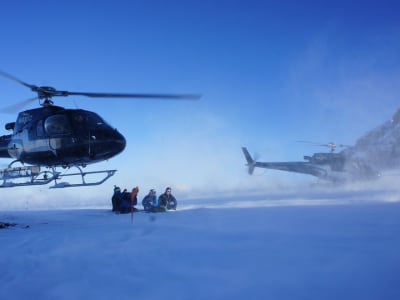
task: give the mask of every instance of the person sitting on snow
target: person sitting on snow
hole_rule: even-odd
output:
[[[160,207],[163,207],[168,210],[176,210],[177,205],[177,201],[175,197],[171,194],[171,188],[169,187],[167,187],[165,191],[162,195],[161,194],[158,201]]]
[[[124,189],[122,193],[122,200],[120,208],[120,213],[127,213],[131,212],[131,194],[126,190],[128,189]]]
[[[134,207],[137,205],[137,197],[139,190],[140,189],[136,186],[137,187],[133,188],[131,194],[130,192],[131,207],[132,211],[137,211],[137,208]]]
[[[118,186],[114,185],[114,191],[111,201],[112,199],[112,211],[114,212],[118,212],[120,209],[120,207],[122,199],[122,194],[120,188]]]
[[[158,206],[157,196],[156,195],[156,191],[153,189],[151,189],[147,195],[143,198],[142,203],[143,207],[145,211],[153,211],[153,208]]]

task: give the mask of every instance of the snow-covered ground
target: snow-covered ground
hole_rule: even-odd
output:
[[[400,194],[395,190],[347,190],[341,191],[305,192],[203,199],[181,200],[177,212],[151,214],[140,212],[133,215],[118,215],[111,213],[108,207],[89,208],[69,210],[32,210],[0,211],[0,221],[17,223],[16,226],[0,230],[0,299],[231,299],[400,299]]]

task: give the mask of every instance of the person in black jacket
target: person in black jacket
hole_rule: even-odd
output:
[[[114,191],[111,201],[112,199],[112,211],[115,212],[119,212],[122,200],[122,195],[121,191],[119,187],[114,185]]]
[[[124,189],[122,193],[122,199],[120,207],[120,213],[127,213],[131,212],[131,194],[126,190],[128,189]]]
[[[168,210],[176,210],[177,205],[177,201],[175,197],[172,195],[170,187],[167,187],[164,193],[159,196],[159,206],[164,207]]]

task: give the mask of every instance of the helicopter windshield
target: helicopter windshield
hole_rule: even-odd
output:
[[[86,128],[90,129],[91,128],[95,128],[100,125],[106,124],[106,123],[101,117],[96,114],[92,112],[81,110],[76,110],[71,113],[72,126],[77,129]]]
[[[60,115],[54,115],[47,118],[44,123],[44,127],[47,134],[50,136],[71,134],[71,128],[68,119],[66,115]]]

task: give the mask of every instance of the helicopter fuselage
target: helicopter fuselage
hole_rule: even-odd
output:
[[[48,105],[40,108],[28,110],[19,113],[18,117],[15,123],[8,123],[5,128],[14,131],[9,135],[4,135],[0,137],[0,157],[7,158],[13,158],[18,161],[29,164],[52,167],[63,166],[63,167],[78,166],[84,166],[109,159],[123,151],[126,144],[125,138],[115,129],[110,126],[96,113],[80,109],[67,109],[58,106]]]

